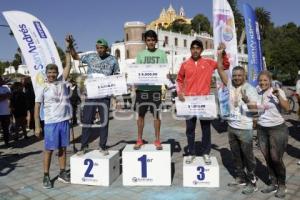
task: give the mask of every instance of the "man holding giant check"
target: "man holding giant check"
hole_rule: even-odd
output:
[[[138,151],[144,143],[142,137],[144,125],[144,121],[145,115],[149,108],[154,118],[155,139],[154,144],[157,150],[162,150],[162,146],[160,142],[160,128],[161,122],[160,118],[161,100],[161,86],[163,83],[162,79],[166,79],[166,73],[163,73],[164,69],[165,71],[167,66],[162,64],[167,63],[167,58],[165,52],[155,47],[158,40],[156,32],[152,30],[147,30],[144,35],[144,39],[147,47],[147,49],[140,52],[137,56],[137,65],[131,65],[128,69],[128,76],[127,83],[137,85],[135,106],[135,109],[138,113],[138,118],[137,122],[138,130],[138,138],[136,143],[133,148]]]
[[[210,96],[210,88],[211,78],[214,71],[217,67],[217,62],[211,59],[200,57],[203,50],[203,43],[199,40],[193,40],[190,47],[191,54],[191,58],[182,63],[177,78],[177,88],[178,98],[176,104],[177,113],[182,113],[183,111],[179,109],[185,108],[184,103],[191,111],[186,122],[186,131],[188,146],[188,157],[185,162],[188,164],[192,163],[195,157],[195,129],[196,125],[197,117],[199,117],[202,131],[202,143],[203,157],[206,164],[211,164],[211,160],[209,155],[211,148],[211,130],[210,126],[211,122],[210,120],[204,120],[205,118],[209,117],[206,110],[208,104],[215,103],[214,96]],[[224,50],[220,52],[224,53],[223,54],[223,66],[228,70],[229,64],[228,59]],[[224,45],[220,43],[219,49],[224,49]]]
[[[109,92],[112,88],[116,88],[118,81],[112,83],[111,80],[112,79],[111,75],[118,74],[120,70],[118,63],[115,57],[107,53],[108,45],[107,41],[103,39],[96,40],[96,52],[89,53],[79,57],[72,45],[70,50],[72,57],[76,60],[80,60],[88,65],[87,74],[88,74],[88,78],[85,83],[86,83],[87,92],[88,96],[84,103],[83,110],[82,124],[81,149],[77,154],[81,155],[87,152],[88,148],[89,139],[92,133],[92,125],[95,118],[96,110],[98,110],[100,117],[100,133],[99,150],[104,156],[108,155],[107,147],[106,145],[108,134],[110,99]],[[119,80],[120,81],[123,77],[114,77],[114,80]],[[102,80],[99,82],[100,78]]]

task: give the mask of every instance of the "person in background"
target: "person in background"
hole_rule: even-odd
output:
[[[6,146],[9,146],[9,134],[10,118],[11,112],[10,114],[9,101],[11,95],[11,91],[9,87],[6,85],[1,75],[0,77],[0,121],[3,133],[4,142]]]
[[[15,140],[17,141],[19,138],[19,129],[21,126],[23,134],[23,135],[26,140],[28,138],[26,129],[27,125],[26,116],[27,118],[28,102],[25,94],[23,91],[23,86],[21,82],[15,82],[12,87],[13,88],[12,91],[11,101],[10,105],[13,116],[15,120]]]

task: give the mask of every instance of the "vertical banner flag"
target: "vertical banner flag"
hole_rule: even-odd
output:
[[[45,26],[40,20],[28,13],[20,11],[4,11],[3,14],[9,25],[15,37],[20,48],[30,73],[33,85],[35,90],[44,84],[45,77],[45,69],[46,65],[52,63],[57,65],[59,70],[59,75],[61,75],[63,70],[61,61],[55,45],[51,36],[49,32]]]
[[[231,72],[234,67],[238,65],[237,42],[235,25],[234,16],[231,8],[227,0],[213,0],[213,31],[214,39],[215,57],[217,54],[217,49],[220,43],[224,43],[226,47],[226,51],[230,64],[229,72],[227,74],[231,77]],[[216,80],[217,87],[219,100],[220,110],[220,115],[223,119],[229,116],[229,92],[226,86],[222,82],[216,73],[217,81]]]
[[[261,41],[258,22],[256,20],[256,15],[254,11],[251,7],[251,6],[247,4],[243,4],[244,17],[245,21],[246,33],[247,40],[248,58],[248,79],[249,83],[255,87],[258,85],[258,80],[257,82],[258,75],[263,69],[263,65],[262,52],[261,45],[260,41]]]

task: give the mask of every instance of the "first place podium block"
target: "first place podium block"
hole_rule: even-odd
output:
[[[128,143],[122,153],[123,170],[123,185],[126,186],[171,186],[171,153],[169,144],[163,144],[163,150],[157,150],[153,144],[145,144],[138,150],[133,149],[134,145],[129,145]]]
[[[71,183],[74,184],[97,185],[102,186],[108,186],[119,176],[120,172],[120,168],[119,151],[109,151],[109,155],[103,156],[97,149],[80,156],[76,155],[71,156],[70,160],[71,170]]]
[[[193,161],[192,163],[188,164],[185,163],[187,157],[184,157],[183,162],[183,186],[186,187],[219,187],[219,166],[216,157],[211,157],[211,159],[212,163],[210,165],[206,165],[203,159],[203,157],[196,157]]]

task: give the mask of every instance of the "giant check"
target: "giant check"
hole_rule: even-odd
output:
[[[179,116],[196,116],[200,118],[201,119],[212,119],[217,118],[217,109],[214,95],[208,95],[206,96],[185,96],[185,101],[183,102],[179,101],[178,97],[175,98],[175,103],[178,117]]]
[[[96,98],[109,96],[126,94],[127,92],[127,88],[125,76],[124,74],[120,75],[115,75],[100,77],[87,78],[85,82],[87,93],[87,97],[90,98]]]
[[[131,64],[127,65],[127,83],[129,84],[142,85],[160,85],[167,84],[168,82],[167,75],[169,72],[169,68],[167,64]]]

